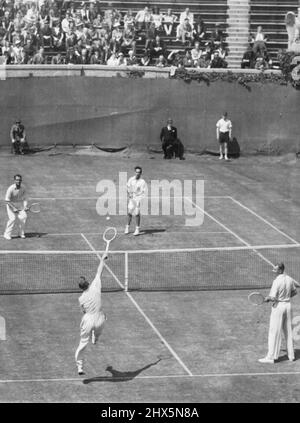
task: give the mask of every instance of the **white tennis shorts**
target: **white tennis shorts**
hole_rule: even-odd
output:
[[[134,199],[129,199],[128,206],[128,213],[132,215],[136,215],[140,214],[140,200]]]

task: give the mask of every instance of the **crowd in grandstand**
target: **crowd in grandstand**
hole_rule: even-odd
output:
[[[181,14],[176,14],[170,9],[162,13],[158,7],[145,7],[134,14],[130,9],[122,13],[110,4],[104,8],[99,1],[81,2],[73,2],[62,0],[37,0],[33,2],[25,0],[0,0],[0,52],[2,63],[9,64],[96,64],[116,66],[163,66],[218,68],[227,67],[225,59],[227,54],[224,35],[218,24],[212,33],[207,33],[205,24],[200,16],[196,16],[187,8]],[[165,40],[173,47],[167,48]]]

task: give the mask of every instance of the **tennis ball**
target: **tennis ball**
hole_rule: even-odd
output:
[[[108,216],[107,215],[106,220],[110,220],[110,217]]]

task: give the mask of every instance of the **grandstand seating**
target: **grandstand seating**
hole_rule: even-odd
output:
[[[297,9],[300,5],[298,0],[250,0],[250,33],[255,33],[258,25],[262,25],[264,34],[268,37],[267,48],[271,57],[275,57],[279,49],[286,49],[287,47],[288,38],[285,26],[285,16],[288,11],[291,11],[297,14]]]

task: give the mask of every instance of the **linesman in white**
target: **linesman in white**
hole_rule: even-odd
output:
[[[273,271],[278,275],[273,282],[269,295],[265,298],[265,302],[272,302],[272,309],[270,318],[270,322],[268,338],[268,352],[266,357],[258,360],[262,363],[274,363],[274,361],[278,359],[281,345],[281,331],[283,331],[286,341],[288,358],[290,361],[294,361],[295,357],[294,353],[292,327],[292,321],[291,298],[297,294],[296,287],[297,283],[289,276],[284,271],[285,267],[283,262],[275,265]]]
[[[232,131],[232,124],[230,120],[229,121],[227,112],[224,112],[222,118],[218,120],[217,124],[216,125],[216,133],[217,139],[219,142],[219,147],[220,155],[219,159],[223,159],[223,154],[226,160],[228,160],[228,143],[231,139]]]
[[[129,234],[129,228],[132,220],[132,216],[135,215],[136,217],[136,228],[134,234],[135,236],[139,235],[141,217],[140,212],[140,204],[142,199],[145,195],[146,190],[147,186],[145,181],[141,178],[142,172],[142,168],[139,166],[135,166],[135,175],[131,177],[128,181],[127,186],[127,191],[129,200],[128,203],[128,222],[125,228],[125,234]]]
[[[27,218],[27,209],[28,203],[24,186],[22,186],[22,176],[18,174],[14,176],[14,183],[7,190],[5,198],[6,205],[8,217],[8,220],[4,234],[4,238],[7,240],[11,240],[12,230],[17,222],[19,230],[19,235],[21,238],[25,238],[25,226]]]
[[[90,284],[83,275],[80,278],[79,287],[83,292],[79,298],[79,303],[83,313],[84,314],[81,321],[80,330],[80,342],[75,354],[75,359],[79,376],[84,374],[83,365],[84,362],[83,353],[89,342],[90,338],[92,338],[92,343],[96,344],[102,332],[104,324],[106,320],[106,316],[102,309],[101,294],[101,277],[104,267],[104,261],[107,257],[107,253],[104,253],[101,258],[95,278]]]

